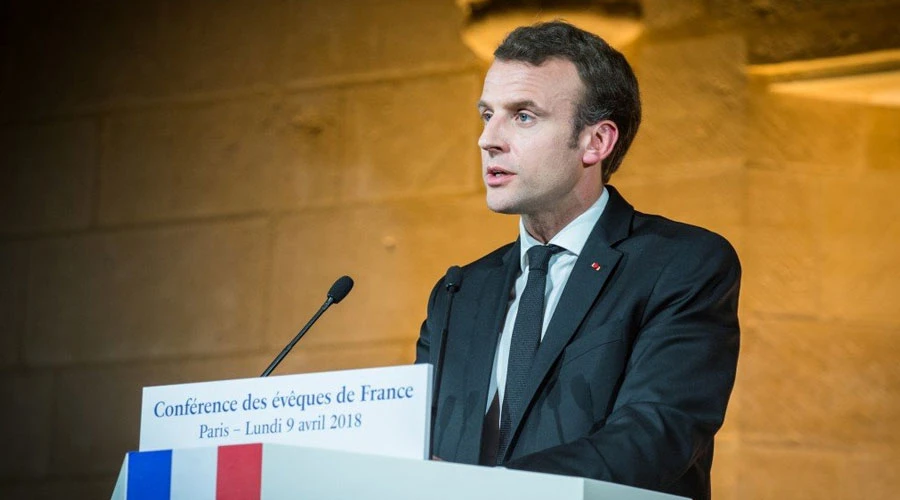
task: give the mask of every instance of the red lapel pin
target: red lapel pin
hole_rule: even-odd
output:
[[[601,270],[601,266],[596,262],[595,262],[591,264],[591,266],[595,271],[599,271]]]

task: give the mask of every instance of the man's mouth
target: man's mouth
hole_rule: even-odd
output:
[[[510,171],[498,166],[489,166],[485,172],[485,183],[488,188],[499,188],[510,183],[515,174]]]
[[[487,176],[492,177],[499,177],[507,175],[511,175],[512,173],[502,168],[493,166],[492,167],[488,167],[487,172]]]

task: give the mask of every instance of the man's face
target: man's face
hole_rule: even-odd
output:
[[[479,106],[484,128],[478,143],[482,151],[482,171],[487,191],[487,205],[493,211],[535,217],[572,218],[592,204],[600,192],[600,165],[586,165],[584,152],[590,141],[589,127],[582,131],[572,145],[573,123],[577,104],[583,93],[583,85],[572,62],[561,59],[549,59],[538,67],[523,62],[496,60],[487,73]]]

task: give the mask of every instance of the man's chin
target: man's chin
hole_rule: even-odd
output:
[[[512,215],[520,213],[516,210],[515,206],[509,203],[505,203],[502,201],[492,200],[488,196],[487,203],[487,207],[492,211],[496,213]]]

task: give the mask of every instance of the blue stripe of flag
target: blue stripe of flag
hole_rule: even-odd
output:
[[[160,450],[162,451],[138,452],[129,452],[128,457],[127,500],[170,500],[172,450]]]

